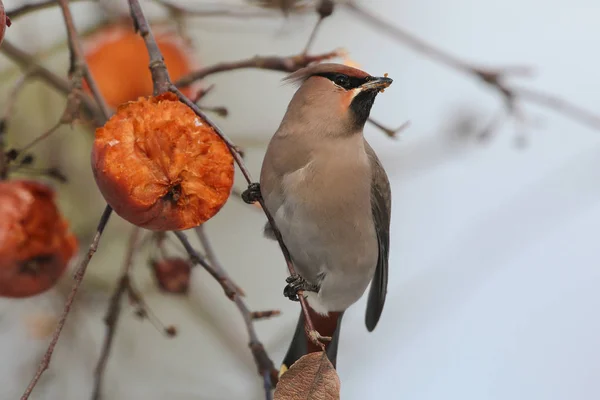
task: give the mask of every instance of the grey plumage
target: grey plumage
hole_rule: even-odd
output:
[[[377,234],[379,253],[375,274],[372,280],[371,287],[368,298],[365,322],[368,330],[373,331],[378,322],[382,312],[387,292],[388,276],[389,240],[389,232],[391,216],[391,191],[389,182],[384,169],[371,146],[365,140],[365,147],[370,158],[373,170],[371,187],[372,193],[372,212]]]

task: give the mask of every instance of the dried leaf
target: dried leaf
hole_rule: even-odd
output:
[[[274,400],[340,400],[340,381],[336,371],[324,352],[313,352],[302,357],[297,361],[281,376],[274,393]]]

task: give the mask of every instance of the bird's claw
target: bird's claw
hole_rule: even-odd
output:
[[[289,276],[286,279],[287,284],[283,292],[284,296],[288,298],[293,301],[299,301],[298,292],[303,291],[318,291],[317,287],[307,282],[304,278],[297,274]]]
[[[326,336],[322,336],[318,331],[314,330],[309,330],[308,333],[308,337],[310,341],[314,344],[323,348],[324,348],[324,343],[328,343],[332,341],[332,337]]]
[[[260,200],[261,198],[260,184],[256,182],[254,183],[250,183],[248,187],[241,195],[243,201],[248,204],[252,204]]]

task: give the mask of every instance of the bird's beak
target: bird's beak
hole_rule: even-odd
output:
[[[367,82],[360,86],[361,91],[370,90],[382,90],[388,87],[392,84],[393,80],[391,78],[385,77],[377,77],[373,78]]]

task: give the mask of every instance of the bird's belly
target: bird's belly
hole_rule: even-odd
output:
[[[314,210],[288,196],[275,215],[275,221],[280,230],[298,273],[308,281],[312,283],[319,283],[322,278],[332,271],[347,274],[348,279],[352,280],[355,274],[357,280],[364,280],[366,275],[371,275],[376,265],[377,259],[377,240],[373,225],[370,209],[352,214],[354,218],[350,219],[343,215],[339,215],[339,205],[321,206],[317,214]]]

